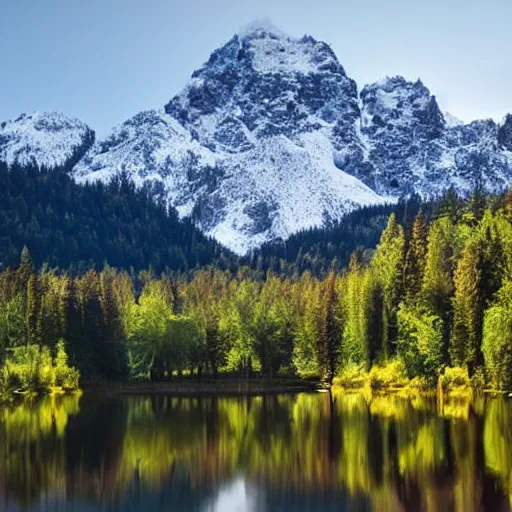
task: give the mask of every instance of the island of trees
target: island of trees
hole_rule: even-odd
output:
[[[198,378],[228,373],[244,378],[292,375],[346,385],[366,378],[374,389],[406,380],[421,388],[434,387],[441,379],[469,381],[475,387],[512,391],[512,194],[489,198],[479,193],[464,201],[451,193],[427,216],[420,210],[411,224],[401,225],[392,212],[375,251],[356,250],[343,271],[333,262],[332,269],[320,277],[308,271],[282,274],[241,266],[235,270],[210,266],[192,271],[159,274],[150,271],[132,272],[108,267],[80,272],[65,271],[43,265],[36,270],[27,247],[23,249],[19,265],[5,268],[0,274],[0,385],[5,396],[15,391],[42,390],[53,386],[73,390],[78,384],[78,372],[82,382],[179,379],[186,374]]]

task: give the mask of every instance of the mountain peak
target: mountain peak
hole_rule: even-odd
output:
[[[138,186],[146,186],[154,197],[175,207],[180,216],[189,216],[202,231],[241,254],[275,238],[285,239],[292,233],[341,218],[347,212],[362,205],[379,203],[414,192],[432,198],[454,185],[460,193],[469,193],[477,183],[485,183],[487,190],[500,190],[512,182],[512,117],[498,126],[488,120],[457,126],[449,116],[443,116],[435,97],[420,80],[410,81],[401,76],[392,76],[358,90],[356,83],[346,73],[329,45],[310,36],[290,37],[267,20],[259,20],[248,25],[212,53],[206,63],[192,74],[191,82],[162,109],[141,113],[114,129],[107,139],[93,145],[74,167],[73,174],[78,181],[109,180],[118,172],[127,173]],[[27,116],[0,126],[0,157],[47,167],[75,161],[88,146],[86,134],[78,125],[47,113],[39,120]]]
[[[69,117],[59,112],[51,111],[36,111],[28,113],[24,113],[15,119],[0,123],[0,160],[10,165],[16,164],[50,168],[60,167],[75,163],[93,143],[95,135],[93,131],[84,123],[77,118]]]
[[[276,39],[292,39],[287,34],[273,24],[269,18],[261,18],[245,25],[238,31],[238,37],[242,39],[269,37]]]

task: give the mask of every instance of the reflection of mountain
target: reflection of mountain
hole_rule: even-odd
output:
[[[512,405],[500,400],[482,400],[474,404],[445,404],[441,416],[434,400],[405,401],[397,398],[374,397],[369,401],[361,395],[304,394],[280,396],[224,398],[137,397],[107,400],[84,396],[78,410],[78,398],[48,399],[36,404],[0,409],[0,503],[24,507],[45,500],[48,504],[81,511],[116,510],[228,510],[237,506],[260,511],[289,510],[508,510],[512,468]]]

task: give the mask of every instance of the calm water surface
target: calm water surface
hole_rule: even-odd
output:
[[[476,399],[471,403],[439,403],[436,399],[407,401],[392,397],[366,397],[362,395],[331,395],[324,393],[253,397],[225,397],[180,398],[163,396],[108,398],[86,394],[81,397],[50,398],[0,409],[0,510],[117,511],[323,511],[418,510],[435,511],[512,510],[512,403],[503,399]]]

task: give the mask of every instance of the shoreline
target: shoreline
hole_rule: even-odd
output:
[[[117,384],[94,384],[90,383],[83,385],[80,389],[87,394],[97,392],[112,395],[138,396],[149,395],[165,395],[193,397],[198,396],[241,396],[272,395],[284,393],[314,392],[323,389],[319,382],[311,381],[288,380],[284,379],[274,381],[248,380],[221,380],[187,381],[189,380],[152,383],[141,382]]]

